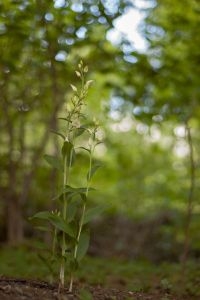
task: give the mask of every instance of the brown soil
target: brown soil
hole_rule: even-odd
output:
[[[195,299],[196,298],[181,297],[175,296],[168,293],[163,293],[163,291],[157,290],[153,292],[149,293],[137,292],[126,291],[122,291],[115,289],[106,289],[99,286],[94,287],[82,286],[75,286],[73,293],[70,293],[66,290],[59,294],[58,293],[57,286],[51,285],[45,282],[25,280],[24,279],[20,280],[15,279],[1,278],[0,281],[0,300],[65,300],[88,300],[92,299],[97,300],[126,300],[130,299],[137,300],[188,300]]]

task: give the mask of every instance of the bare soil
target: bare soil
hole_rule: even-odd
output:
[[[92,299],[99,300],[127,300],[131,299],[138,300],[188,300],[199,299],[197,298],[183,296],[185,297],[176,296],[166,292],[166,293],[158,289],[153,292],[146,293],[142,292],[123,291],[116,289],[106,289],[102,287],[98,286],[86,286],[76,285],[73,293],[69,293],[67,289],[59,293],[56,285],[50,285],[46,282],[26,280],[24,279],[20,280],[18,279],[0,278],[0,300],[65,300],[88,300]]]

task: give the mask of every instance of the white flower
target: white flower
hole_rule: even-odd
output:
[[[77,92],[77,89],[74,85],[70,84],[71,87],[74,92]]]

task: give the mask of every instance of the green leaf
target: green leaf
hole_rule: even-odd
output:
[[[101,166],[102,165],[96,165],[92,167],[90,172],[88,172],[87,176],[87,180],[90,181],[93,176],[96,172]]]
[[[75,136],[77,137],[82,135],[87,129],[86,127],[82,126],[80,126],[80,127],[76,129],[76,133]]]
[[[64,232],[71,237],[75,238],[76,236],[76,234],[73,229],[63,218],[63,217],[53,214],[52,213],[48,211],[43,211],[45,212],[40,212],[36,214],[31,218],[29,219],[35,219],[35,218],[49,221],[53,226],[59,230]]]
[[[39,254],[38,255],[39,259],[44,263],[52,275],[55,275],[55,268],[53,268],[52,264],[52,260],[50,263],[50,258],[48,257],[43,256],[45,255]]]
[[[69,157],[73,148],[73,144],[71,142],[67,141],[65,141],[62,148],[62,154],[64,158],[66,156]]]
[[[35,215],[30,218],[30,220],[35,219],[35,218],[45,220],[49,220],[49,219],[52,215],[52,213],[48,211],[41,211],[43,212],[39,212],[35,214]]]
[[[76,234],[71,226],[60,216],[55,215],[51,215],[50,219],[49,217],[49,222],[55,227],[59,230],[64,232],[69,236],[75,238],[76,236]]]
[[[84,195],[88,192],[91,191],[95,191],[95,189],[91,187],[84,187],[78,188],[74,188],[68,185],[67,184],[63,190],[63,193],[67,193],[68,197],[71,198],[77,195]]]
[[[65,195],[68,200],[69,200],[74,197],[78,195],[80,195],[81,199],[85,201],[86,199],[86,193],[91,191],[95,191],[95,189],[91,187],[87,188],[89,187],[74,188],[68,185],[67,184],[63,190],[62,189],[58,196],[56,196],[51,200],[56,200],[58,199],[62,201],[63,201],[63,196]]]
[[[79,261],[84,257],[87,252],[89,245],[90,236],[89,231],[83,231],[80,236],[79,243],[78,241],[77,256],[77,260]]]
[[[69,270],[73,272],[77,271],[79,267],[79,264],[77,260],[73,258],[71,260],[70,258],[69,265]]]
[[[89,153],[91,153],[91,150],[87,148],[80,146],[82,147],[78,147],[78,149],[82,149],[88,152]]]
[[[80,195],[83,202],[86,202],[87,200],[86,194],[82,194]]]
[[[88,191],[95,191],[95,189],[91,187],[85,187],[75,188],[71,186],[67,185],[66,185],[63,191],[76,193],[80,194],[81,193],[86,193]]]
[[[60,117],[57,119],[66,121],[68,122],[71,123],[73,122],[68,118]]]
[[[56,156],[48,155],[46,155],[48,154],[44,155],[44,158],[48,163],[52,167],[59,170],[63,170],[63,168],[61,160],[59,160]]]
[[[61,133],[53,130],[51,130],[51,132],[61,137],[65,140],[65,136]]]
[[[85,214],[83,224],[85,224],[89,222],[93,219],[98,216],[105,210],[105,206],[98,206],[87,210]]]
[[[50,232],[51,231],[50,228],[43,226],[36,226],[35,228],[42,231],[46,232]]]
[[[68,222],[72,222],[70,221],[74,220],[74,218],[76,214],[78,209],[79,201],[73,201],[68,204],[67,214],[67,218]]]
[[[71,142],[65,141],[62,148],[62,152],[63,158],[66,157],[67,157],[67,165],[70,166],[72,165],[75,159],[75,153],[73,145]]]

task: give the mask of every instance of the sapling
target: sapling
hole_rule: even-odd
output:
[[[52,259],[60,261],[59,280],[59,290],[64,288],[65,284],[65,274],[66,266],[70,278],[69,291],[72,291],[75,271],[79,267],[79,263],[86,253],[89,245],[89,232],[87,224],[90,220],[102,210],[102,207],[87,209],[88,197],[89,192],[93,190],[91,186],[91,179],[100,166],[94,163],[94,154],[95,148],[100,142],[97,137],[98,125],[96,121],[91,124],[86,122],[86,117],[83,113],[83,109],[88,91],[92,81],[86,81],[85,78],[88,71],[88,67],[83,65],[82,60],[78,65],[78,70],[75,71],[76,75],[80,81],[80,87],[71,85],[73,95],[67,105],[67,111],[65,117],[58,118],[65,123],[65,132],[53,132],[62,138],[61,158],[49,155],[44,155],[47,162],[54,168],[59,169],[62,175],[62,188],[58,196],[54,198],[58,203],[58,209],[53,212],[46,211],[35,214],[33,218],[44,220],[51,224],[53,237],[52,240]],[[88,171],[86,177],[86,187],[73,187],[71,184],[71,177],[72,169],[75,163],[76,154],[81,151],[85,151],[89,154],[88,165]],[[77,138],[84,134],[84,146],[77,144]],[[81,172],[80,164],[79,168]]]

